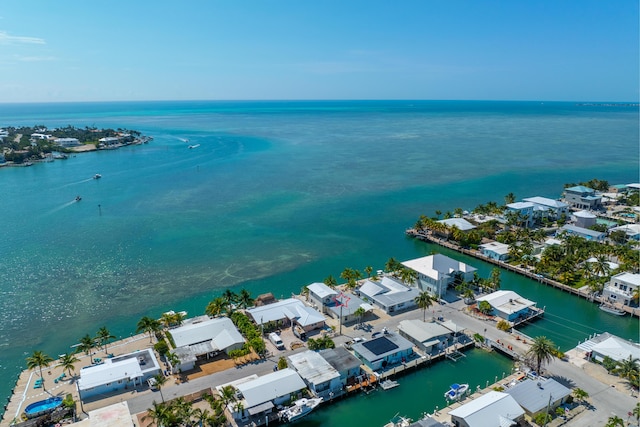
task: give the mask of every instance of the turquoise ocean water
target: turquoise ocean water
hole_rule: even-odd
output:
[[[433,215],[435,210],[469,209],[491,200],[502,203],[505,195],[559,197],[564,183],[600,178],[615,183],[638,182],[638,108],[625,106],[590,106],[571,103],[426,101],[321,102],[184,102],[0,105],[0,126],[45,124],[50,127],[70,125],[136,129],[155,138],[150,144],[111,151],[79,154],[66,160],[20,168],[0,168],[2,237],[0,247],[0,396],[8,396],[27,354],[38,348],[54,356],[65,352],[82,336],[106,325],[116,336],[129,336],[140,316],[157,316],[170,309],[201,315],[207,302],[227,287],[285,296],[331,274],[336,278],[346,266],[362,270],[367,265],[382,269],[387,258],[408,259],[439,251],[471,263],[488,276],[491,266],[403,236],[421,214]],[[504,271],[502,284],[548,308],[546,317],[524,331],[530,335],[546,334],[566,351],[592,333],[606,330],[628,338],[638,338],[638,320],[609,316],[588,303]],[[451,381],[466,382],[443,364],[411,375],[402,386],[383,400],[410,390],[424,390],[416,399],[400,397],[392,408],[380,407],[381,397],[348,400],[309,419],[309,425],[344,425],[354,421],[353,413],[368,413],[373,423],[382,425],[398,411],[414,416],[434,408]],[[511,366],[498,356],[473,353],[464,363],[471,379],[481,384]],[[189,150],[184,139],[200,147]],[[96,172],[102,174],[102,180],[90,179]]]

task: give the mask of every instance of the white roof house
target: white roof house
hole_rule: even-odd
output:
[[[611,228],[609,231],[610,233],[616,231],[624,231],[628,238],[636,240],[640,240],[640,224],[627,224]]]
[[[492,259],[504,261],[509,258],[509,245],[507,244],[495,241],[492,241],[478,246],[482,254]]]
[[[477,298],[477,302],[484,301],[489,303],[494,310],[494,314],[507,320],[513,320],[521,314],[527,313],[530,307],[535,306],[536,303],[527,299],[512,291],[506,290],[500,290],[490,294]]]
[[[314,351],[309,350],[288,356],[290,362],[290,366],[295,369],[312,391],[320,397],[328,396],[330,392],[338,392],[342,387],[342,383],[340,377],[340,373],[318,353]]]
[[[523,199],[524,202],[529,202],[539,206],[548,208],[554,210],[560,210],[567,209],[569,205],[566,203],[557,200],[539,196],[532,197]]]
[[[290,368],[286,368],[237,385],[236,388],[241,392],[246,403],[245,408],[249,408],[286,397],[287,401],[291,394],[307,388],[304,382],[297,372]]]
[[[330,287],[323,283],[316,282],[311,284],[307,286],[307,289],[321,299],[334,296],[338,294],[338,292]]]
[[[399,322],[398,329],[400,335],[406,338],[426,351],[430,351],[433,347],[446,342],[449,337],[453,336],[453,331],[446,327],[434,322],[424,322],[418,319],[412,319],[410,320],[403,320]]]
[[[222,351],[235,344],[244,344],[245,340],[230,319],[226,317],[214,318],[210,318],[207,316],[201,316],[185,322],[182,326],[172,329],[171,333],[177,348],[180,347],[188,346],[208,341],[212,341],[214,349]]]
[[[640,358],[640,345],[632,343],[618,337],[612,336],[595,345],[591,349],[592,357],[601,362],[606,356],[616,361],[620,361],[630,358],[628,357],[636,358]]]
[[[402,265],[413,270],[418,273],[418,281],[421,289],[430,292],[435,295],[441,296],[446,290],[446,286],[454,279],[454,274],[458,272],[462,274],[465,281],[471,281],[473,278],[473,274],[477,269],[466,264],[441,254],[437,254],[402,262]]]
[[[507,389],[505,393],[511,395],[522,408],[531,415],[546,410],[548,406],[552,409],[563,403],[573,391],[553,379],[539,378],[535,380],[527,379]]]
[[[140,351],[106,359],[100,363],[82,368],[80,372],[80,378],[78,381],[78,389],[82,398],[89,397],[98,394],[102,394],[123,389],[130,384],[140,385],[147,379],[161,371],[160,366],[151,348]]]
[[[78,422],[74,423],[74,427],[134,427],[134,425],[128,404],[126,401],[124,401],[94,410],[88,411],[88,417]]]
[[[307,330],[324,326],[325,319],[324,315],[312,308],[307,306],[300,300],[293,298],[278,301],[278,302],[245,310],[259,326],[264,323],[288,320],[293,321]]]
[[[457,425],[465,425],[469,427],[508,427],[517,423],[517,420],[523,418],[525,411],[518,404],[514,398],[508,394],[494,391],[491,391],[465,404],[448,412],[453,422]]]
[[[466,231],[471,230],[477,227],[471,223],[463,218],[449,218],[447,219],[436,221],[450,227],[456,227],[462,231]]]
[[[389,277],[384,276],[379,282],[374,282],[368,279],[363,284],[359,289],[359,294],[365,296],[371,300],[379,307],[388,313],[410,308],[416,305],[415,298],[421,293],[417,288],[409,287]]]

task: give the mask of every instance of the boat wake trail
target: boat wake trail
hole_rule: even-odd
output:
[[[45,215],[49,215],[61,210],[78,202],[75,199],[62,205],[52,210],[45,213]]]

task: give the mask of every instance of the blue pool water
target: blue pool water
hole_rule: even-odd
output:
[[[29,405],[25,409],[25,413],[27,417],[34,416],[38,414],[46,412],[54,409],[61,405],[63,399],[59,397],[53,397],[41,401],[35,402]]]

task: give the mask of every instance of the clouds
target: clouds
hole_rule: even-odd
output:
[[[29,44],[33,44],[42,45],[46,44],[45,40],[41,38],[36,37],[22,36],[16,36],[8,34],[6,31],[0,31],[0,44],[8,45]]]

